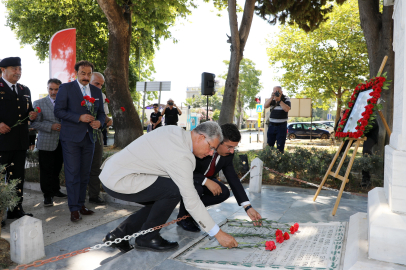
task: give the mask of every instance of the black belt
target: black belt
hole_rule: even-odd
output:
[[[277,126],[288,123],[286,121],[284,122],[278,123],[270,122],[268,123],[273,126]]]

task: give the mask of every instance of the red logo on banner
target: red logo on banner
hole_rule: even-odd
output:
[[[56,78],[60,80],[64,83],[69,82],[75,80],[75,74],[74,67],[76,60],[76,29],[74,28],[62,30],[54,34],[50,41],[49,50],[50,50],[49,54],[50,60],[49,59],[50,67],[50,78]]]

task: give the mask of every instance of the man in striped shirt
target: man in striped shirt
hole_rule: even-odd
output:
[[[274,147],[276,141],[277,143],[277,149],[283,153],[286,139],[287,129],[288,113],[291,108],[291,103],[289,97],[283,94],[281,86],[274,86],[272,96],[266,101],[264,107],[266,108],[270,107],[271,112],[269,122],[267,136],[267,142],[270,147]]]

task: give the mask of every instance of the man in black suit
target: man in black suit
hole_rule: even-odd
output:
[[[94,147],[97,137],[93,135],[105,120],[105,115],[101,90],[95,86],[89,84],[94,68],[93,64],[83,60],[76,63],[74,67],[76,72],[77,80],[60,85],[56,98],[54,112],[55,116],[61,119],[61,126],[60,139],[62,148],[64,164],[66,186],[68,195],[68,204],[71,214],[71,221],[76,222],[82,219],[82,215],[90,215],[94,213],[84,205],[94,151]]]
[[[15,219],[27,215],[32,216],[32,214],[25,213],[22,207],[26,152],[29,146],[29,141],[28,120],[33,121],[36,119],[37,115],[32,106],[31,95],[29,88],[16,82],[21,78],[22,69],[21,68],[21,60],[18,56],[1,59],[0,66],[2,73],[2,78],[0,78],[0,164],[7,164],[6,175],[7,181],[14,179],[21,180],[17,186],[17,194],[19,201],[17,205],[13,210],[7,212],[7,219]]]
[[[213,156],[208,156],[202,159],[196,158],[196,167],[194,171],[194,185],[205,207],[221,203],[229,198],[230,192],[228,188],[214,177],[220,170],[222,170],[228,182],[239,205],[243,206],[248,215],[252,221],[257,221],[262,218],[261,216],[251,205],[244,189],[234,169],[233,164],[234,152],[238,144],[241,139],[241,135],[236,125],[232,124],[225,124],[221,126],[224,139],[217,148]],[[176,223],[185,230],[199,233],[200,229],[195,221],[191,217]],[[178,218],[188,214],[183,201],[181,201]]]

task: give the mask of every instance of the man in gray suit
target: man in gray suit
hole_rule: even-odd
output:
[[[65,198],[68,196],[60,191],[60,182],[59,175],[62,168],[63,161],[62,148],[59,139],[59,135],[61,128],[60,120],[54,115],[54,108],[56,96],[58,92],[61,81],[57,79],[50,79],[48,82],[48,96],[34,102],[33,108],[39,107],[41,111],[37,120],[31,124],[33,128],[38,129],[37,147],[39,151],[40,179],[40,183],[41,189],[44,195],[44,206],[53,206],[53,196]]]

